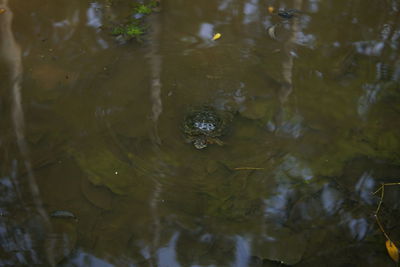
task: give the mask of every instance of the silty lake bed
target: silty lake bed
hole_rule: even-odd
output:
[[[0,0],[0,246],[1,266],[340,266],[396,266],[384,247],[386,239],[374,217],[381,193],[373,195],[381,183],[400,183],[400,2],[393,0],[300,0],[288,1],[228,0],[203,1],[163,0],[155,2],[112,0],[87,1],[69,0]],[[222,131],[214,135],[222,141],[197,150],[184,134],[184,121],[193,108],[207,106],[230,116]],[[400,239],[399,216],[400,185],[387,186],[379,214],[384,231],[398,247]],[[145,32],[134,38],[115,32],[114,28],[125,29],[130,22]],[[151,14],[139,14],[139,4],[150,6]],[[216,33],[222,34],[218,40],[211,40]],[[289,16],[282,16],[281,10],[289,11]]]

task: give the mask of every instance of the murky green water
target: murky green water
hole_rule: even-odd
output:
[[[115,0],[84,1],[72,0],[0,0],[0,31],[0,115],[0,265],[119,266],[394,266],[385,249],[385,238],[373,217],[379,198],[371,194],[384,182],[400,182],[400,55],[400,3],[395,0],[375,0],[327,1],[307,0],[283,1],[233,0],[203,1],[161,0],[161,10],[143,18],[147,32],[140,41],[124,42],[110,34],[112,25],[124,23],[134,12],[135,1]],[[192,106],[209,105],[234,117],[223,137],[224,146],[213,144],[201,150],[186,142],[182,129],[183,119]],[[400,239],[399,211],[400,185],[386,188],[380,216],[386,232],[398,246]],[[282,19],[276,12],[279,8],[299,10],[292,19]],[[217,41],[210,40],[216,32],[223,34]],[[274,6],[275,12],[269,14],[267,6]]]

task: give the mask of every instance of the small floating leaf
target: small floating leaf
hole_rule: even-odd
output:
[[[6,12],[6,9],[2,8],[0,8],[0,14],[2,14]]]
[[[219,33],[218,33],[214,34],[214,36],[212,38],[213,42],[214,41],[218,39],[221,38],[222,35]]]
[[[274,10],[274,7],[270,6],[268,8],[268,12],[271,14],[273,14]]]
[[[386,247],[389,255],[395,262],[399,262],[399,251],[397,247],[396,247],[392,241],[388,240],[386,242]]]

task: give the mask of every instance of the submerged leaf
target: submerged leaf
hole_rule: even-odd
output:
[[[268,12],[271,14],[275,13],[274,12],[274,7],[270,6],[268,8]]]
[[[399,251],[397,247],[396,247],[392,241],[388,240],[386,242],[386,246],[389,256],[396,262],[400,261],[399,260]]]

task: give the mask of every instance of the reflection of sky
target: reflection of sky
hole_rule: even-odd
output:
[[[54,21],[53,25],[55,29],[55,33],[53,36],[55,42],[64,41],[69,40],[73,35],[79,22],[79,10],[75,10],[70,17],[61,21],[55,22]]]
[[[20,195],[19,188],[19,182],[17,178],[17,161],[13,159],[9,177],[8,176],[0,177],[0,200],[2,204],[10,203],[16,200],[16,195]],[[1,212],[6,213],[5,209]],[[2,208],[1,206],[0,209]]]
[[[4,177],[0,179],[0,199],[4,205],[5,202],[12,202],[15,198],[15,194],[12,182],[8,177]]]
[[[391,25],[387,24],[384,24],[381,31],[381,37],[383,41],[385,41],[390,37],[392,30]]]
[[[200,24],[198,33],[197,34],[201,39],[204,42],[198,46],[201,47],[208,47],[213,46],[217,44],[217,42],[213,41],[212,38],[216,32],[215,29],[215,25],[205,22],[204,22]],[[191,51],[185,51],[185,54],[189,54],[187,53]]]
[[[55,33],[53,36],[55,42],[65,41],[71,39],[77,29],[79,25],[80,19],[80,13],[78,8],[70,16],[63,20],[52,23],[55,29]],[[94,3],[90,3],[90,5],[86,12],[86,25],[89,27],[94,28],[97,32],[102,24],[102,15],[100,11],[101,5],[95,1]],[[101,48],[105,49],[109,47],[106,41],[100,37],[96,35],[96,41]]]
[[[31,235],[24,229],[16,225],[10,225],[9,221],[6,223],[0,223],[0,247],[3,252],[14,254],[14,258],[6,259],[5,255],[0,261],[0,266],[20,266],[22,265],[27,266],[31,264],[39,264],[40,261],[36,252],[34,248],[35,244],[32,240]],[[37,227],[40,228],[40,226]]]
[[[299,114],[294,114],[292,117],[287,119],[288,120],[283,121],[281,125],[279,130],[282,132],[290,135],[294,138],[299,138],[302,134],[302,123],[303,119],[301,115]]]
[[[246,3],[245,3],[243,12],[244,14],[243,24],[247,24],[257,20],[258,8],[258,0],[252,0]]]
[[[95,28],[99,28],[102,24],[101,19],[101,13],[97,11],[101,8],[101,5],[99,3],[95,2],[94,3],[90,3],[90,6],[87,11],[87,25]]]
[[[106,267],[112,267],[115,266],[111,264],[102,259],[95,257],[95,256],[82,251],[78,251],[75,255],[74,257],[69,263],[74,266],[87,266]]]
[[[356,219],[352,219],[349,221],[349,225],[350,231],[354,239],[358,240],[362,240],[366,236],[368,228],[368,224],[365,218],[360,218]]]
[[[359,54],[363,54],[369,56],[377,56],[381,55],[382,52],[384,47],[384,42],[382,41],[360,41],[354,43],[356,50]]]
[[[176,244],[178,240],[179,236],[179,232],[175,232],[171,238],[167,246],[161,248],[157,250],[158,265],[156,266],[163,267],[168,267],[175,266],[177,267],[182,266],[177,262],[176,255]]]
[[[277,168],[275,172],[275,180],[280,183],[276,189],[274,195],[264,200],[265,207],[265,216],[271,216],[276,219],[280,220],[286,218],[288,209],[287,205],[291,196],[293,192],[293,182],[303,182],[305,184],[311,181],[314,176],[311,168],[309,168],[306,164],[295,157],[290,155],[287,155],[282,163]]]
[[[398,46],[399,46],[400,30],[393,27],[393,25],[387,23],[383,25],[381,30],[380,33],[381,41],[382,41],[390,45],[391,48],[397,50]]]
[[[382,87],[378,85],[380,84],[364,84],[362,90],[363,88],[364,93],[360,97],[358,101],[358,105],[357,110],[359,115],[362,117],[366,115],[371,105],[375,103],[377,99],[377,96]]]
[[[355,186],[355,190],[362,200],[367,204],[373,204],[373,198],[372,200],[373,195],[370,193],[374,191],[375,186],[375,182],[374,179],[371,175],[370,173],[364,173],[360,178],[356,185]]]
[[[86,25],[90,27],[92,27],[97,30],[102,26],[102,15],[99,11],[101,7],[100,3],[95,2],[94,3],[90,3],[90,6],[87,11],[87,21]],[[108,43],[103,39],[97,36],[96,40],[100,47],[104,49],[108,48]]]
[[[319,9],[318,3],[319,5],[319,0],[309,0],[308,3],[309,7],[308,5],[308,11],[313,13],[317,13]]]
[[[312,169],[306,166],[306,164],[295,157],[290,155],[289,155],[285,157],[285,160],[279,168],[286,173],[292,178],[299,178],[305,181],[305,182],[309,182],[313,177]]]
[[[264,213],[266,217],[274,218],[278,220],[281,220],[286,218],[287,214],[287,206],[291,192],[292,192],[288,185],[280,184],[275,190],[276,194],[273,196],[269,198],[264,200],[265,208],[265,209]]]
[[[361,240],[365,238],[368,231],[368,225],[369,227],[367,220],[364,218],[354,218],[351,214],[347,213],[346,212],[344,222],[345,224],[348,228],[352,237],[356,240]]]
[[[322,192],[321,197],[322,205],[324,209],[328,215],[332,215],[338,211],[341,206],[343,202],[343,199],[341,193],[337,190],[329,185],[325,185]]]
[[[296,43],[300,45],[306,46],[312,49],[313,47],[314,49],[314,44],[316,39],[314,35],[312,34],[306,34],[300,31],[296,33]]]
[[[235,260],[232,266],[237,267],[244,267],[248,266],[248,262],[251,255],[251,249],[249,240],[246,239],[241,236],[236,236],[236,243]]]
[[[202,23],[200,26],[199,32],[198,33],[199,37],[203,39],[204,40],[209,40],[211,39],[213,35],[213,31],[214,27],[212,24],[208,23]]]
[[[219,10],[226,10],[232,2],[234,0],[222,0],[218,7]]]
[[[391,41],[390,44],[391,48],[396,49],[398,49],[399,45],[400,34],[400,30],[395,30],[397,31],[394,31],[390,40]]]

